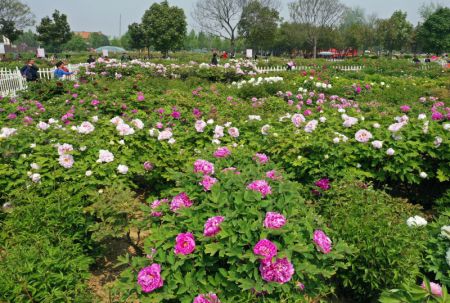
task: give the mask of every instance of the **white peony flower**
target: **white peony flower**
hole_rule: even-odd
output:
[[[389,148],[386,152],[387,155],[391,156],[395,154],[395,150],[391,148]]]
[[[338,144],[340,142],[340,138],[339,137],[335,137],[333,140],[333,143]]]
[[[450,239],[450,225],[446,225],[448,226],[442,226],[441,229],[441,236],[442,236],[448,239],[449,241]]]
[[[419,176],[423,179],[427,178],[428,176],[426,172],[420,172]]]
[[[372,126],[377,129],[381,127],[379,123],[374,123]]]
[[[363,128],[355,133],[355,138],[358,142],[365,143],[369,141],[373,137],[371,133]]]
[[[170,138],[168,141],[169,144],[175,144],[176,140],[174,138]]]
[[[131,124],[135,126],[136,128],[141,130],[142,129],[144,128],[144,123],[139,119],[133,119],[131,122]]]
[[[427,220],[420,216],[416,216],[408,218],[406,224],[410,227],[415,227],[426,226],[427,224]]]
[[[327,117],[320,117],[319,120],[321,123],[325,123],[327,119],[325,118]]]
[[[93,172],[90,170],[89,170],[85,172],[85,176],[90,177],[88,176],[92,176]]]
[[[128,166],[121,164],[119,164],[117,168],[117,171],[121,174],[127,174],[128,170],[129,170]]]
[[[36,183],[40,182],[41,178],[41,175],[39,173],[35,173],[30,176],[30,177],[32,181],[32,182]]]
[[[208,119],[206,123],[210,125],[214,123],[214,120],[213,119],[209,119],[209,121]]]
[[[377,149],[381,149],[383,145],[383,141],[375,140],[372,142],[372,146]]]
[[[32,169],[36,170],[40,169],[40,166],[36,163],[31,163],[30,166]]]
[[[445,130],[446,130],[450,131],[450,123],[447,123],[443,124],[444,131]]]
[[[168,139],[172,138],[173,133],[172,135],[172,131],[167,129],[159,133],[158,138],[159,141],[166,140],[170,140]]]
[[[450,248],[449,248],[446,253],[446,261],[449,267],[450,265]]]
[[[268,135],[269,133],[270,125],[267,124],[265,125],[261,128],[261,133],[264,135]]]
[[[100,163],[108,163],[114,161],[114,155],[110,152],[107,150],[100,150],[99,153],[99,159],[95,162]]]
[[[418,118],[419,120],[423,120],[426,119],[426,114],[422,114],[424,113],[420,114],[419,113]]]

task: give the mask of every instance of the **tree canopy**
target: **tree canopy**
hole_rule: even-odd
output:
[[[441,8],[429,16],[420,28],[418,35],[421,42],[422,47],[425,51],[434,53],[439,54],[446,51],[450,50],[450,8]]]
[[[55,10],[51,18],[47,16],[47,17],[42,18],[41,22],[36,29],[38,33],[38,40],[42,42],[46,48],[47,48],[51,51],[59,52],[64,44],[69,41],[72,37],[72,33],[70,29],[70,26],[67,20],[67,16],[65,14],[61,14],[58,10]]]

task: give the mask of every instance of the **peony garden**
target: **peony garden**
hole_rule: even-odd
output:
[[[450,271],[450,92],[449,72],[438,65],[424,69],[405,61],[355,59],[351,64],[365,66],[361,71],[343,71],[334,63],[323,60],[307,61],[305,69],[261,73],[255,62],[240,59],[214,66],[196,61],[175,62],[134,60],[126,63],[115,62],[93,63],[81,68],[76,81],[46,81],[35,83],[15,97],[0,96],[0,181],[2,210],[0,214],[0,302],[179,302],[183,303],[296,302],[449,302]]]

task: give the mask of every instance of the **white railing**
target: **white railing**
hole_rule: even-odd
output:
[[[16,70],[12,70],[4,68],[0,68],[0,96],[8,96],[15,97],[18,91],[27,89],[27,83],[25,78],[21,75],[20,71],[16,66]],[[54,78],[54,74],[55,68],[42,68],[38,70],[38,75],[40,79],[44,79],[49,80]],[[87,64],[68,64],[68,69],[73,72],[78,72],[81,66],[85,66]],[[69,76],[65,76],[63,79],[72,81],[76,81],[77,77],[76,73]]]
[[[294,66],[290,69],[287,68],[287,66],[273,66],[271,67],[257,67],[257,71],[260,73],[278,72],[289,71],[299,71],[315,69],[319,68],[321,67],[307,66]],[[332,66],[329,68],[335,69],[341,71],[351,71],[355,72],[360,71],[364,69],[364,66]]]

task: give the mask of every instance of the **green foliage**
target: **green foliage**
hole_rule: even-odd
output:
[[[175,6],[170,7],[167,1],[164,1],[160,3],[155,3],[147,10],[142,18],[142,28],[151,46],[153,46],[155,50],[160,51],[166,56],[170,50],[174,51],[182,48],[184,39],[185,39],[187,27],[186,18],[183,10]]]
[[[404,49],[410,40],[410,36],[412,32],[412,24],[406,20],[406,16],[407,16],[406,12],[399,11],[395,11],[392,16],[388,19],[380,20],[378,26],[378,31],[381,42],[385,49],[389,51],[391,56],[393,50],[400,50]]]
[[[41,22],[36,28],[38,35],[38,40],[42,42],[49,51],[53,51],[58,52],[61,50],[61,46],[72,38],[72,33],[70,29],[70,26],[67,20],[67,16],[65,14],[61,14],[58,10],[55,10],[51,18],[47,16],[47,17],[42,18]]]
[[[63,49],[63,50],[68,51],[85,51],[87,48],[87,44],[86,42],[81,36],[77,35],[73,35],[71,39],[66,43],[64,44]]]
[[[128,30],[127,35],[129,38],[129,47],[132,49],[140,49],[144,47],[149,48],[150,46],[150,42],[145,34],[145,33],[141,24],[135,23],[133,23],[128,26]]]
[[[442,296],[437,296],[432,294],[431,291],[430,283],[428,279],[424,278],[425,290],[421,287],[416,285],[412,286],[405,285],[400,289],[393,289],[384,291],[381,296],[379,302],[382,303],[421,303],[425,302],[436,303],[446,303],[450,298],[446,288],[444,287]]]
[[[446,7],[444,8],[440,8],[435,12],[428,17],[425,22],[421,25],[419,33],[419,38],[421,41],[422,46],[425,51],[434,53],[439,54],[446,51],[450,49],[450,8]]]
[[[321,209],[320,213],[330,222],[330,226],[343,240],[357,248],[360,252],[349,257],[350,267],[339,272],[339,279],[344,287],[356,297],[362,298],[375,297],[385,289],[397,287],[405,283],[413,283],[419,272],[421,261],[421,254],[424,249],[426,232],[424,228],[409,228],[406,223],[408,217],[419,214],[419,209],[401,200],[393,198],[381,191],[375,190],[362,183],[346,180],[340,182],[332,183],[331,189],[318,198],[317,204]]]
[[[354,251],[340,239],[340,235],[327,228],[325,222],[306,204],[300,193],[300,185],[290,181],[283,175],[279,180],[269,182],[273,193],[262,199],[261,194],[245,189],[251,181],[264,178],[266,171],[274,169],[274,164],[258,165],[251,159],[252,154],[242,148],[233,152],[232,158],[214,160],[216,175],[219,180],[212,188],[210,192],[205,192],[198,183],[202,177],[192,172],[192,162],[188,163],[183,173],[169,169],[165,177],[176,182],[177,187],[163,191],[160,198],[170,197],[185,191],[194,202],[192,207],[179,210],[175,213],[169,210],[168,203],[155,210],[148,206],[141,207],[145,214],[141,223],[142,227],[150,231],[150,236],[145,240],[144,253],[153,256],[151,261],[147,257],[123,258],[122,263],[130,265],[118,281],[118,289],[122,296],[122,301],[126,298],[137,298],[142,302],[176,299],[180,302],[191,302],[199,293],[216,292],[222,302],[257,302],[257,293],[264,293],[265,302],[280,302],[281,297],[287,302],[304,302],[306,297],[317,298],[325,297],[334,292],[333,279],[338,269],[347,268],[346,258]],[[276,243],[279,252],[278,257],[286,257],[293,263],[295,273],[291,281],[285,284],[268,283],[262,280],[259,270],[259,259],[253,252],[253,246],[264,237]],[[138,271],[152,262],[161,264],[164,287],[149,294],[142,293],[136,281]],[[176,234],[190,231],[195,236],[196,246],[194,253],[185,256],[175,255],[174,250]],[[323,229],[333,241],[333,250],[328,254],[324,254],[316,249],[312,237],[315,229]],[[264,215],[269,211],[281,212],[287,219],[287,224],[279,230],[263,228]],[[213,239],[203,236],[204,223],[208,218],[219,215],[225,217],[225,221],[220,224],[221,231]],[[235,166],[241,173],[221,172],[225,167]],[[163,217],[151,217],[152,211],[163,211]],[[296,281],[305,284],[305,292],[297,288]],[[149,198],[147,202],[151,203],[153,199]],[[207,149],[208,155],[213,151]],[[156,249],[156,253],[152,253],[152,249]]]
[[[0,35],[2,35],[6,37],[11,41],[16,41],[19,36],[24,32],[16,28],[15,22],[2,19],[0,19]]]
[[[17,45],[25,44],[30,47],[35,47],[39,46],[39,43],[37,39],[37,35],[30,30],[29,30],[25,32],[24,32],[19,36],[15,42]]]
[[[277,10],[264,5],[258,1],[250,1],[244,8],[238,26],[238,33],[245,39],[248,46],[257,50],[262,49],[268,49],[272,47],[277,31],[279,18],[279,13]]]
[[[101,33],[93,32],[95,33],[91,33],[89,37],[88,42],[92,48],[97,48],[103,46],[107,46],[110,44],[109,40],[107,36]]]

